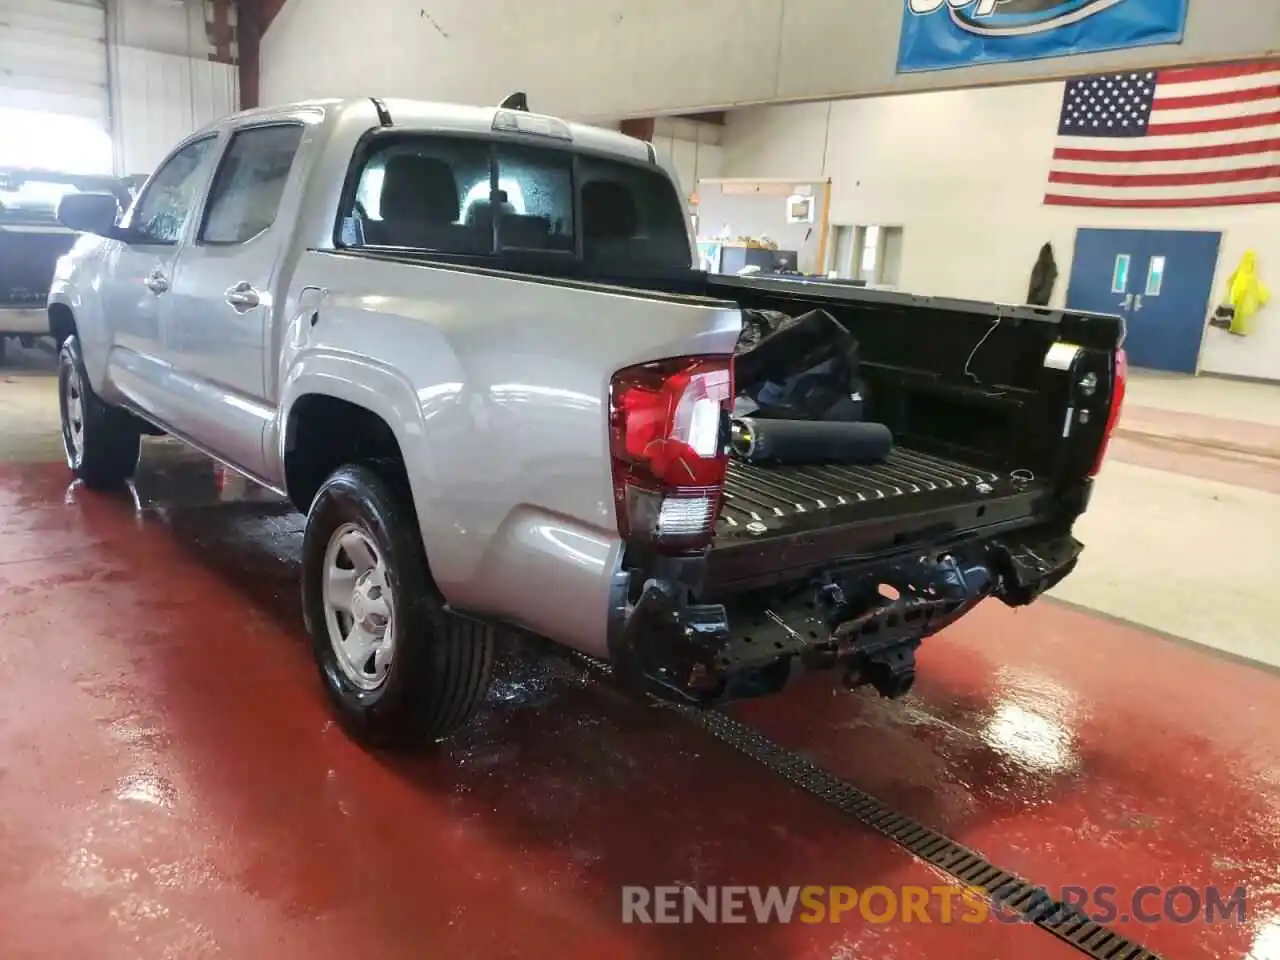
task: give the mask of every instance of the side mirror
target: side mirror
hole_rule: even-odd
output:
[[[109,193],[72,193],[62,197],[57,209],[57,219],[65,226],[73,230],[104,236],[114,235],[119,209],[116,197]]]

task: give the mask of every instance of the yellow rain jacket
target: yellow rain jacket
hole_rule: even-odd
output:
[[[1234,309],[1234,315],[1230,329],[1231,334],[1246,335],[1250,332],[1252,319],[1270,299],[1270,291],[1257,276],[1257,259],[1255,251],[1247,251],[1240,264],[1228,281],[1227,301]]]

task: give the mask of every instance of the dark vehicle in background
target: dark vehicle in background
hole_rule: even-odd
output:
[[[70,251],[78,235],[57,220],[58,205],[65,195],[76,193],[105,193],[115,196],[122,212],[131,202],[130,192],[123,182],[113,177],[77,175],[54,171],[0,167],[0,361],[3,360],[7,337],[18,336],[25,347],[33,345],[36,338],[50,334],[46,302],[56,264],[59,258]]]

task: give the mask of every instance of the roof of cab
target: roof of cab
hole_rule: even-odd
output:
[[[226,119],[223,123],[238,123],[248,120],[269,120],[310,108],[322,111],[337,123],[352,122],[371,127],[370,118],[376,115],[373,106],[376,100],[384,106],[391,119],[391,128],[409,131],[471,133],[489,133],[500,108],[403,99],[356,98],[352,99],[317,99],[243,111]],[[654,160],[648,144],[614,130],[559,120],[567,126],[576,146],[640,161]]]

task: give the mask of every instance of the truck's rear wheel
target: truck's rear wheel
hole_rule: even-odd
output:
[[[485,697],[492,669],[494,629],[446,612],[431,579],[408,492],[370,466],[354,465],[341,468],[324,481],[308,512],[303,551],[303,604],[314,653],[327,692],[348,730],[359,739],[377,746],[414,744],[445,737],[467,723]]]
[[[140,454],[140,425],[129,412],[107,405],[94,392],[85,371],[77,336],[70,336],[64,342],[59,353],[58,385],[63,446],[68,466],[89,488],[102,489],[118,486],[134,474]]]

